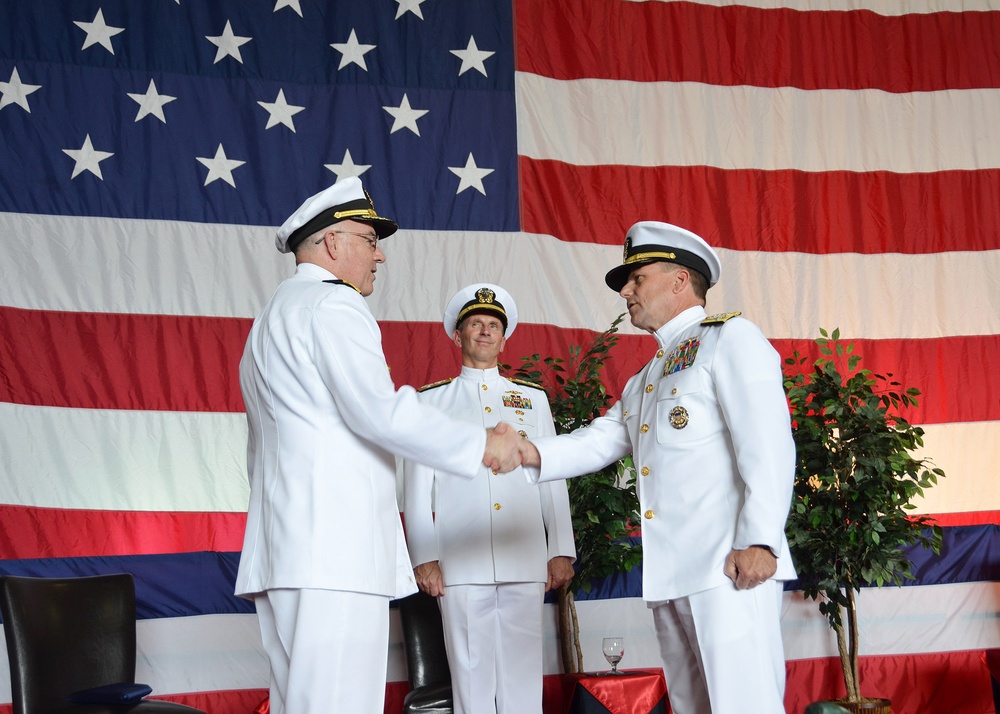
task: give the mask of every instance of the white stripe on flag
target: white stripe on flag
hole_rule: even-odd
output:
[[[986,649],[1000,646],[1000,633],[995,627],[983,626],[994,618],[996,600],[1000,595],[1000,584],[990,582],[927,586],[862,588],[858,607],[863,647],[862,656],[884,656]],[[600,639],[613,629],[623,635],[628,643],[629,667],[657,667],[661,664],[651,616],[644,602],[636,597],[610,600],[577,601],[585,670],[606,670],[607,666],[601,656]],[[835,635],[814,601],[805,599],[800,592],[786,592],[783,597],[782,631],[786,661],[838,656]]]
[[[805,90],[788,87],[719,86],[693,82],[636,82],[593,79],[561,81],[519,71],[516,76],[518,112],[518,153],[532,158],[556,160],[578,165],[707,166],[729,169],[828,171],[889,171],[901,173],[1000,168],[1000,130],[995,120],[1000,113],[1000,89],[950,90],[894,94],[880,90]],[[956,117],[961,117],[962,130],[956,130]]]
[[[196,692],[264,688],[268,686],[269,666],[262,648],[256,614],[227,614],[138,620],[137,625],[136,681],[151,685],[153,696]],[[0,647],[0,702],[12,702],[7,652]]]
[[[41,507],[133,511],[204,511],[245,512],[250,497],[246,471],[246,419],[243,414],[196,412],[132,411],[42,407],[0,403],[0,423],[6,425],[0,433],[0,488],[6,504]]]
[[[0,433],[0,489],[7,504],[24,506],[129,511],[201,511],[246,512],[249,490],[245,473],[246,425],[243,414],[53,408],[0,403],[0,423],[7,425]],[[928,492],[927,500],[918,503],[920,512],[959,512],[1000,509],[1000,486],[994,477],[995,465],[1000,462],[1000,421],[925,425],[925,451],[949,476]],[[48,448],[54,438],[59,442],[59,449]]]
[[[267,688],[268,667],[261,643],[255,614],[228,614],[141,620],[137,624],[137,680],[152,685],[155,695]],[[864,588],[859,598],[859,615],[865,656],[885,656],[1000,648],[1000,635],[995,628],[983,625],[992,618],[1000,590],[999,583],[964,583],[952,585]],[[629,668],[661,666],[650,611],[639,597],[577,602],[584,667],[589,671],[608,669],[600,653],[600,640],[613,628],[629,641]],[[824,617],[818,611],[817,605],[797,592],[784,594],[782,629],[786,660],[837,657],[835,638]],[[397,610],[391,610],[387,682],[406,681],[406,669]],[[557,609],[553,604],[544,606],[544,674],[561,673],[556,642]],[[0,647],[0,702],[12,701],[6,652]]]
[[[997,464],[1000,464],[1000,421],[924,425],[924,446],[914,452],[915,457],[929,459],[934,466],[942,469],[947,476],[925,492],[924,498],[914,500],[915,513],[944,513],[991,510],[1000,510],[1000,481],[996,477]]]
[[[970,582],[943,585],[870,588],[862,588],[857,600],[861,631],[862,655],[901,655],[921,653],[988,649],[1000,646],[1000,630],[984,624],[994,619],[1000,583],[986,582]],[[786,660],[837,656],[836,639],[825,617],[819,614],[817,603],[804,598],[800,592],[786,593],[782,616],[782,626]]]
[[[272,228],[156,221],[141,221],[4,214],[10,232],[24,239],[9,242],[4,261],[0,261],[0,304],[29,309],[252,318],[280,281],[294,270],[293,258],[276,253]],[[1000,291],[983,290],[1000,271],[1000,251],[952,252],[929,254],[809,254],[719,250],[724,270],[721,282],[709,292],[709,313],[740,310],[772,339],[813,339],[819,327],[840,328],[844,337],[869,339],[930,338],[1000,333]],[[439,323],[446,301],[462,286],[479,280],[502,284],[516,297],[521,322],[603,330],[624,310],[624,302],[603,284],[606,271],[621,262],[621,247],[560,241],[544,234],[403,230],[385,242],[388,262],[378,268],[375,292],[368,301],[377,319]],[[94,280],[93,275],[119,274],[115,281]],[[914,276],[929,289],[915,289]],[[627,324],[624,333],[637,332]]]
[[[252,317],[259,311],[279,281],[294,271],[294,259],[278,253],[273,244],[275,229],[268,227],[127,219],[0,213],[0,221],[6,234],[19,236],[7,243],[11,251],[0,264],[0,304],[29,309],[229,317]]]

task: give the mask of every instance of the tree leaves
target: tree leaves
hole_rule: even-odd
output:
[[[917,388],[904,388],[889,374],[881,375],[859,368],[861,356],[854,353],[854,343],[841,345],[839,328],[829,333],[822,327],[816,342],[821,356],[806,368],[807,359],[797,353],[786,359],[784,381],[790,407],[797,454],[793,505],[785,528],[804,595],[819,601],[819,610],[839,634],[843,634],[843,609],[849,605],[845,591],[859,591],[863,585],[900,585],[912,576],[912,565],[901,548],[916,544],[940,553],[941,531],[928,517],[907,515],[916,507],[911,502],[945,475],[928,460],[915,458],[911,452],[923,445],[923,430],[908,423],[899,410],[917,404]],[[857,654],[857,643],[852,641],[850,652]]]
[[[594,473],[567,480],[577,552],[577,573],[569,588],[591,592],[593,581],[620,572],[627,572],[642,561],[642,546],[628,537],[639,520],[635,469],[630,456]],[[520,365],[509,376],[541,383],[547,389],[557,433],[566,433],[585,426],[604,412],[613,400],[600,379],[604,365],[617,341],[617,331],[624,317],[623,313],[587,346],[574,345],[569,348],[569,361],[553,357],[541,358],[538,353],[522,358]]]

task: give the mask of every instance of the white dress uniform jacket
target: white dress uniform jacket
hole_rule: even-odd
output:
[[[439,560],[445,585],[547,581],[547,561],[556,556],[576,557],[567,489],[564,480],[537,485],[528,483],[520,467],[509,473],[493,475],[484,465],[481,477],[469,480],[407,459],[404,468],[404,512],[411,559],[415,565]],[[502,378],[496,368],[481,370],[463,366],[460,376],[450,382],[421,391],[418,398],[467,423],[490,427],[504,421],[529,438],[555,434],[548,399],[542,390]]]
[[[482,427],[460,422],[420,403],[413,388],[394,389],[382,351],[380,330],[361,294],[345,284],[327,284],[336,277],[321,267],[305,263],[279,286],[254,323],[239,367],[249,429],[247,459],[251,491],[244,544],[236,582],[236,595],[252,596],[272,588],[316,588],[398,597],[416,591],[396,503],[394,454],[435,465],[468,478],[479,473],[486,440]]]
[[[653,602],[671,600],[732,582],[724,574],[725,559],[731,550],[766,544],[778,558],[776,580],[794,579],[795,573],[784,532],[793,489],[795,451],[779,356],[755,324],[739,317],[702,324],[706,317],[703,307],[692,307],[678,315],[654,333],[660,348],[650,362],[626,384],[621,400],[587,427],[564,436],[534,440],[541,456],[540,480],[545,481],[593,471],[631,452],[637,469],[643,544],[643,599]]]

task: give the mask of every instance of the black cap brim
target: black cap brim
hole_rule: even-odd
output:
[[[380,240],[390,236],[398,230],[398,225],[395,221],[376,215],[369,200],[361,199],[351,203],[334,206],[323,211],[292,233],[289,237],[287,243],[290,250],[294,250],[304,239],[318,231],[346,220],[351,220],[372,225]]]
[[[647,260],[643,260],[617,266],[609,271],[605,277],[605,281],[608,287],[617,293],[621,291],[624,286],[627,282],[632,271],[642,266],[656,262],[669,262],[662,259],[654,258]]]
[[[360,219],[356,218],[343,220],[353,220],[370,225],[375,229],[376,233],[380,239],[384,239],[394,234],[398,229],[398,224],[394,221],[390,219],[380,217],[372,219]]]
[[[608,287],[619,293],[626,283],[632,271],[639,267],[657,262],[669,262],[693,270],[704,276],[706,281],[712,284],[709,275],[709,267],[703,258],[690,251],[674,247],[644,245],[643,252],[649,251],[652,247],[661,251],[670,253],[670,257],[664,257],[654,254],[647,258],[638,256],[631,258],[625,263],[610,270],[606,275],[605,280]]]

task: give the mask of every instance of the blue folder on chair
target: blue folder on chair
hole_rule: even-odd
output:
[[[79,703],[116,704],[136,702],[152,692],[152,688],[148,684],[134,683],[115,683],[77,691],[71,694],[67,698],[70,702]]]

